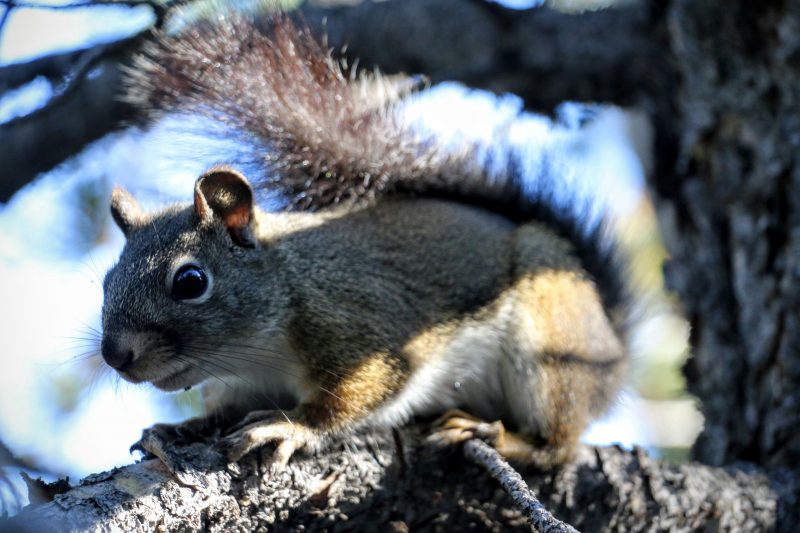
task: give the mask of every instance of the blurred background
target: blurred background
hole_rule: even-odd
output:
[[[121,380],[103,364],[99,351],[102,276],[119,254],[125,240],[110,220],[108,204],[113,185],[124,185],[147,207],[190,200],[195,177],[237,147],[187,134],[187,117],[171,117],[145,130],[133,126],[104,136],[55,168],[42,174],[0,206],[0,439],[29,473],[51,479],[68,474],[73,482],[86,475],[134,461],[127,449],[146,427],[158,422],[176,422],[200,412],[198,390],[168,395],[146,385],[134,386]],[[583,440],[597,444],[641,445],[662,456],[680,461],[702,427],[702,419],[685,390],[680,367],[687,356],[688,330],[672,297],[663,291],[662,266],[666,257],[644,181],[651,162],[652,135],[645,117],[635,110],[566,101],[545,116],[525,111],[522,99],[510,94],[497,95],[450,82],[436,83],[405,102],[404,113],[419,129],[435,133],[444,145],[480,141],[485,159],[497,164],[512,150],[518,152],[531,180],[544,179],[537,171],[545,161],[557,171],[545,177],[564,185],[553,188],[571,192],[561,200],[590,199],[594,207],[587,217],[607,214],[633,260],[633,273],[650,304],[635,338],[635,362],[630,384],[613,412],[590,427]],[[156,17],[147,6],[80,4],[50,1],[46,3],[4,2],[0,14],[0,67],[33,61],[40,56],[117,40],[155,24]],[[0,93],[0,125],[21,118],[59,97],[62,88],[41,76],[22,86]],[[549,1],[548,7],[565,10],[600,9],[613,1]],[[4,466],[13,486],[0,483],[0,491],[23,493],[16,476],[18,466]],[[538,4],[527,0],[497,2],[514,9],[526,9]],[[1,161],[4,175],[15,172]]]

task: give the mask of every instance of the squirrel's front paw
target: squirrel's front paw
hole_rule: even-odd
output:
[[[269,443],[275,443],[276,447],[269,461],[268,470],[270,475],[281,471],[295,451],[301,448],[313,446],[317,439],[316,434],[309,428],[297,420],[293,420],[292,414],[281,411],[256,411],[247,415],[244,420],[234,427],[235,431],[221,440],[221,446],[230,461],[236,462],[251,451]]]
[[[158,457],[163,460],[166,454],[165,450],[167,446],[193,442],[200,440],[209,427],[209,420],[205,417],[196,417],[177,424],[157,424],[143,430],[141,438],[130,447],[130,451],[140,451],[145,457],[152,456]]]

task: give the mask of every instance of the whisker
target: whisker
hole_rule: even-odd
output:
[[[103,291],[102,287],[98,284],[96,280],[94,279],[87,273],[81,269],[78,269],[79,271],[89,282],[92,285],[98,290],[102,293]]]
[[[184,353],[189,356],[196,358],[213,365],[219,369],[240,379],[252,388],[250,389],[257,390],[257,387],[251,381],[237,373],[237,368],[218,358],[216,354],[210,352],[184,351]]]
[[[281,366],[270,361],[270,358],[258,357],[254,357],[258,354],[245,354],[241,355],[237,352],[228,350],[224,347],[217,349],[200,349],[199,355],[207,354],[237,361],[241,361],[273,370],[281,371],[288,375],[297,379],[303,379],[303,376],[296,374]],[[231,367],[232,370],[236,370],[236,367]]]
[[[227,387],[233,390],[235,388],[219,375],[216,374],[196,363],[189,358],[183,357],[173,353],[173,357],[179,361],[184,363],[206,374],[210,377],[215,379],[222,383]]]
[[[297,359],[289,356],[284,353],[264,345],[255,345],[238,342],[230,342],[230,338],[223,336],[214,336],[209,335],[205,336],[197,336],[200,340],[207,339],[219,340],[222,345],[253,350],[259,352],[259,353],[268,352],[275,355],[275,358],[285,360],[294,361]]]
[[[159,248],[163,247],[157,227],[154,221],[154,220],[151,219],[151,225],[153,229],[156,239],[157,243],[158,241]]]
[[[215,351],[224,350],[224,353],[240,360],[250,362],[258,365],[265,364],[264,357],[265,353],[271,359],[282,361],[297,362],[297,358],[286,356],[280,352],[271,349],[266,347],[260,347],[248,345],[234,344],[230,344],[226,343]],[[326,368],[322,370],[337,378],[343,378],[347,375],[338,373]],[[186,346],[202,350],[207,350],[207,346],[202,346],[195,343],[188,343]],[[335,368],[345,371],[349,374],[350,368],[342,365],[334,364],[330,364]],[[236,350],[232,350],[228,347],[243,347],[254,350],[252,352]]]
[[[89,324],[78,319],[78,323],[85,328],[91,333],[96,335],[100,338],[102,338],[102,331],[96,327]]]
[[[65,341],[69,341],[72,343],[92,343],[99,344],[100,339],[96,337],[89,337],[67,336],[59,337]]]
[[[64,345],[48,351],[51,356],[68,356],[74,354],[75,352],[79,352],[95,350],[99,352],[99,344],[97,343],[83,342],[79,343],[75,343],[70,345]]]
[[[96,357],[100,357],[101,355],[100,351],[96,349],[92,349],[87,351],[76,354],[65,361],[61,362],[64,363],[82,361]]]
[[[222,357],[239,360],[241,359],[224,351],[207,351],[200,353],[193,353],[192,355],[201,359],[221,366],[217,361],[217,358]],[[243,360],[247,362],[255,363],[266,368],[280,372],[299,380],[303,380],[303,377],[277,365],[270,364],[268,360],[251,361],[245,358]],[[345,402],[346,400],[323,386],[317,385],[319,389],[340,401]],[[360,408],[361,414],[370,414],[366,408]],[[226,367],[228,372],[235,373],[236,368]]]
[[[88,258],[89,262],[90,260],[91,267],[96,276],[100,287],[102,291],[102,288],[103,275],[102,271],[94,260],[93,256],[89,253]],[[102,270],[107,270],[106,268]]]
[[[223,371],[236,377],[246,383],[249,387],[246,391],[252,396],[253,400],[258,398],[255,393],[259,388],[250,380],[242,376],[237,372],[237,368],[231,365],[223,363],[217,355],[208,353],[184,352],[190,356],[201,360],[202,362],[210,364]],[[274,400],[270,399],[271,402],[274,403],[276,408],[278,408]],[[202,368],[200,365],[198,368]],[[279,370],[277,367],[275,370]]]
[[[240,379],[244,380],[250,387],[251,389],[250,393],[252,397],[256,399],[260,398],[255,395],[252,391],[258,390],[253,383],[235,373],[235,368],[231,368],[227,367],[221,363],[212,355],[208,355],[200,353],[189,354],[198,358],[205,362],[216,366],[224,371],[226,371],[235,375]],[[280,407],[275,400],[268,395],[262,396],[267,399],[275,409],[279,411],[288,422],[293,425],[292,421]],[[184,358],[183,360],[189,364],[193,364]],[[196,368],[204,370],[201,366],[197,365]]]
[[[328,389],[320,385],[318,385],[319,389],[320,389],[335,398],[341,401],[346,403],[346,400],[340,396],[334,393]],[[367,414],[365,415],[371,414],[369,410],[363,407],[358,410],[363,414]]]
[[[93,368],[89,377],[89,382],[87,388],[87,392],[89,396],[93,395],[95,391],[95,387],[99,386],[99,380],[106,375],[106,368],[111,368],[104,365],[98,365]]]

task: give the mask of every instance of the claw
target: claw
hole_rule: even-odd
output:
[[[262,455],[262,474],[266,475],[270,478],[283,471],[292,455],[302,444],[295,440],[286,440],[277,445],[274,451],[269,457],[264,457],[269,454]]]
[[[142,443],[141,438],[140,440],[131,445],[129,449],[129,453],[132,454],[135,452],[140,452],[143,456],[147,456],[149,452],[145,449]]]
[[[221,448],[230,461],[236,462],[253,450],[270,443],[276,443],[275,451],[267,451],[262,454],[265,473],[270,477],[281,471],[289,461],[294,452],[301,448],[311,445],[316,439],[315,434],[306,426],[298,422],[292,422],[285,413],[278,411],[257,411],[251,413],[235,426],[235,431],[220,441]]]
[[[223,452],[231,462],[237,462],[251,450],[255,447],[253,444],[247,442],[246,435],[241,434],[241,430],[226,437],[220,442],[220,446]]]
[[[521,435],[507,430],[501,421],[495,421],[490,423],[458,410],[450,410],[433,423],[433,431],[425,440],[439,446],[449,446],[461,444],[468,440],[475,438],[483,440],[492,446],[508,460],[523,465],[533,464],[542,469],[547,469],[570,460],[575,447],[565,445],[536,447],[531,441],[529,436]]]
[[[204,428],[209,428],[209,422],[207,418],[198,417],[176,424],[157,424],[143,430],[141,438],[130,446],[130,453],[138,451],[142,453],[145,459],[159,456],[163,461],[166,454],[165,449],[167,443],[185,442],[192,442],[199,439]]]
[[[449,410],[432,424],[433,432],[426,438],[429,442],[439,445],[452,445],[462,443],[473,438],[478,438],[486,441],[494,446],[497,442],[502,440],[505,430],[501,422],[497,421],[490,423],[482,420],[460,410]]]
[[[156,425],[152,427],[143,430],[141,438],[130,447],[130,452],[139,451],[143,454],[143,459],[147,459],[157,457],[166,463],[166,453],[164,447],[164,443],[169,440],[169,437],[164,435],[164,429],[163,425]]]

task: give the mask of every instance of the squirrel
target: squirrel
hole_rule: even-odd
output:
[[[473,161],[468,151],[447,151],[403,121],[400,106],[417,84],[415,78],[353,72],[306,29],[281,16],[273,16],[265,27],[238,15],[195,24],[152,42],[129,68],[127,99],[152,119],[166,113],[201,113],[252,148],[249,161],[227,161],[203,173],[196,181],[192,202],[145,213],[131,194],[117,187],[111,198],[111,215],[127,239],[120,257],[104,278],[102,356],[124,379],[172,392],[204,383],[211,411],[249,413],[220,440],[231,462],[269,443],[275,444],[270,471],[279,471],[297,450],[316,450],[331,440],[366,425],[399,425],[415,416],[442,416],[431,439],[452,444],[477,435],[488,439],[509,459],[548,468],[570,461],[587,422],[605,413],[617,396],[628,370],[627,325],[631,300],[623,260],[607,230],[553,205],[546,194],[530,193],[513,167],[494,174]],[[256,192],[272,188],[292,199],[286,208],[268,213],[256,204]],[[248,178],[240,170],[254,160],[267,177]],[[278,396],[293,399],[293,409],[275,409]]]

